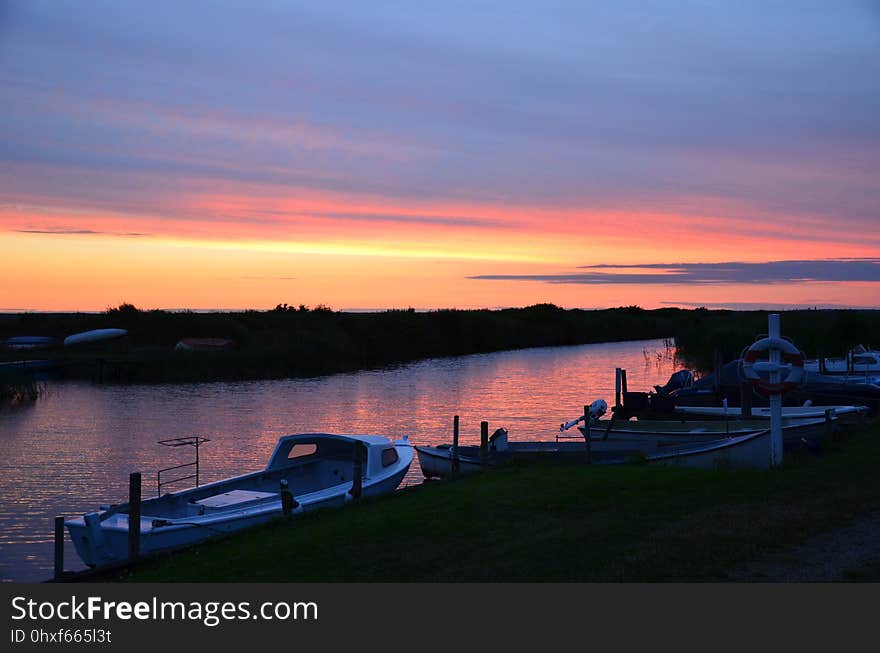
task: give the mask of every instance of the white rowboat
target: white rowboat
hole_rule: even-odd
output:
[[[355,450],[360,445],[363,452],[361,492],[363,496],[375,496],[390,493],[398,487],[413,460],[414,453],[407,437],[393,442],[384,436],[362,435],[340,435],[313,433],[287,436],[280,438],[266,467],[262,470],[146,500],[141,503],[139,548],[141,555],[178,548],[268,521],[282,515],[282,485],[285,481],[294,499],[293,514],[318,508],[343,505],[352,499]],[[127,560],[130,505],[122,504],[103,511],[93,512],[65,522],[78,554],[88,566],[100,566]]]

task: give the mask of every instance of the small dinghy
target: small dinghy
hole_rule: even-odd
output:
[[[288,491],[287,508],[290,515],[325,507],[341,506],[353,499],[352,491],[358,486],[361,496],[376,496],[390,493],[398,487],[413,460],[414,451],[407,437],[394,442],[383,436],[318,434],[312,433],[285,436],[280,438],[266,467],[262,470],[146,500],[140,504],[140,529],[139,550],[142,555],[186,546],[271,520],[284,514],[283,497]],[[92,512],[65,522],[77,552],[84,562],[92,567],[125,561],[128,557],[129,521],[130,504],[122,504],[102,511]],[[360,450],[361,483],[354,483],[356,453]]]

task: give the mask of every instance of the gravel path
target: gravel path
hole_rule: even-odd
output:
[[[880,580],[880,513],[875,513],[850,525],[806,540],[803,544],[783,552],[771,554],[742,566],[729,574],[728,578],[732,581],[758,582],[762,581],[773,582],[876,581]]]

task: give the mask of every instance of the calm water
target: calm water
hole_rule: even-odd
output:
[[[613,404],[615,366],[627,368],[629,389],[641,391],[665,382],[677,366],[663,339],[570,347],[542,348],[423,361],[391,369],[294,380],[142,386],[99,386],[76,382],[50,384],[45,395],[32,406],[0,413],[0,580],[39,581],[52,576],[52,517],[81,514],[102,504],[127,501],[128,473],[142,471],[145,496],[155,491],[155,473],[157,469],[192,460],[192,448],[172,449],[158,445],[156,440],[198,434],[212,439],[201,450],[203,481],[216,480],[264,467],[278,436],[301,432],[374,433],[399,437],[406,433],[416,445],[451,441],[452,415],[460,414],[462,443],[479,443],[479,421],[488,419],[491,431],[503,425],[514,439],[553,439],[560,423],[582,414],[581,406],[601,397]],[[66,567],[72,570],[83,567],[68,541]],[[416,459],[405,481],[406,485],[423,481]]]

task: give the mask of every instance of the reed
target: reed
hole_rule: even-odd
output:
[[[13,374],[5,373],[0,375],[0,405],[13,406],[35,402],[41,396],[45,390],[44,385],[34,379],[32,375],[24,374]]]

